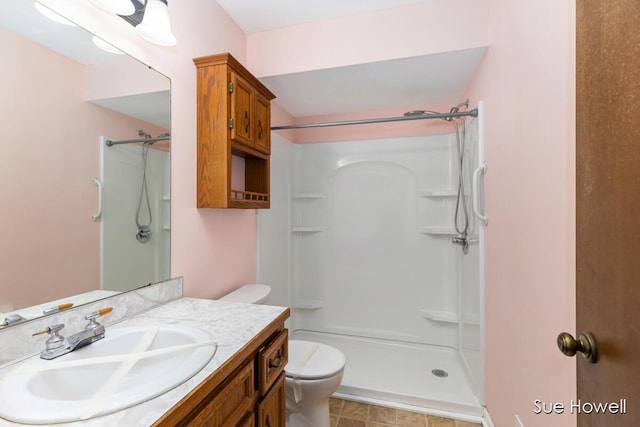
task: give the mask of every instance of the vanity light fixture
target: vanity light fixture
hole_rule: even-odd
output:
[[[169,12],[166,0],[146,0],[146,4],[143,21],[136,27],[138,35],[149,42],[163,46],[176,46],[176,38],[171,32]]]
[[[92,4],[108,12],[119,15],[124,15],[126,16],[134,14],[136,11],[134,4],[129,0],[90,0]]]
[[[90,0],[91,3],[104,10],[117,15],[135,27],[138,35],[145,40],[154,44],[168,47],[176,45],[176,39],[171,30],[170,20],[167,0]]]

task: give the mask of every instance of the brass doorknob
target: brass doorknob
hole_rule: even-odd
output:
[[[560,333],[557,338],[557,343],[558,347],[562,353],[569,357],[574,356],[577,352],[581,353],[585,360],[591,363],[596,363],[598,354],[597,353],[596,343],[592,334],[587,331],[583,331],[578,336],[577,340],[570,334],[566,332]]]

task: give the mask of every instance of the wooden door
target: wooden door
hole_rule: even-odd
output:
[[[577,230],[576,246],[577,266],[577,332],[590,331],[594,336],[598,352],[597,363],[589,363],[577,357],[578,397],[573,412],[578,414],[578,427],[613,427],[640,426],[640,0],[577,0],[577,64],[576,87],[577,184],[576,188]]]

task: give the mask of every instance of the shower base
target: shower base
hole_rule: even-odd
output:
[[[326,344],[335,347],[345,354],[346,364],[342,382],[336,396],[366,402],[378,402],[391,406],[420,408],[424,413],[445,414],[457,414],[475,417],[482,417],[483,409],[473,391],[460,361],[456,350],[446,347],[414,344],[299,330],[292,333],[291,339],[309,340]],[[443,377],[440,371],[446,372],[447,376]],[[434,369],[440,376],[434,375]]]

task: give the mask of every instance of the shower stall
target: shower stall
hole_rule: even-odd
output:
[[[102,137],[100,143],[101,167],[100,188],[101,211],[99,216],[101,239],[101,290],[124,291],[169,278],[170,234],[170,153],[166,148],[156,149],[153,144],[158,141],[169,140],[168,135],[154,138],[141,134],[142,138],[130,140],[114,141]]]
[[[271,303],[290,306],[292,313],[289,325],[291,337],[325,343],[340,349],[346,356],[345,374],[338,393],[353,399],[382,401],[398,405],[409,405],[427,410],[481,416],[484,404],[482,359],[483,289],[483,239],[482,174],[485,170],[482,155],[482,104],[476,117],[454,118],[460,126],[457,134],[451,126],[451,134],[334,143],[292,144],[274,133],[272,137],[272,209],[258,213],[258,280],[273,287]]]

